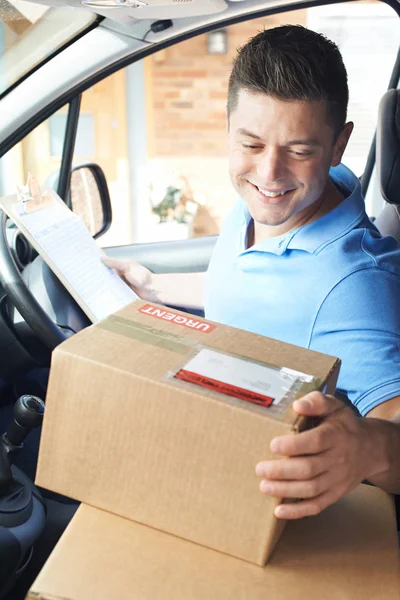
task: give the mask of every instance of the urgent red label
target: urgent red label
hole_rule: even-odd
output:
[[[273,403],[274,398],[242,388],[196,373],[181,369],[175,376],[175,378],[204,387],[211,390],[231,396],[236,398],[263,406],[268,407]]]
[[[217,326],[202,320],[198,320],[191,317],[185,317],[179,314],[147,304],[137,310],[142,313],[183,326],[206,333],[210,333]]]

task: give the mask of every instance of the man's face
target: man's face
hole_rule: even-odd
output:
[[[336,141],[332,125],[328,120],[326,105],[321,102],[281,101],[260,93],[251,93],[241,89],[236,109],[231,113],[229,123],[229,156],[231,180],[237,192],[246,203],[256,225],[268,231],[267,236],[279,235],[299,225],[321,202],[326,194],[330,167],[339,164],[351,131],[344,130]]]

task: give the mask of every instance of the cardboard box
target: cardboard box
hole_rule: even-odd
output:
[[[339,366],[337,359],[260,336],[138,301],[118,313],[74,336],[57,348],[53,354],[36,483],[40,486],[76,499],[87,504],[260,565],[265,564],[284,525],[272,514],[279,501],[260,494],[255,468],[256,462],[271,457],[269,446],[272,437],[283,434],[294,434],[307,424],[297,418],[291,407],[293,399],[312,389],[335,389]]]
[[[386,600],[398,600],[400,595],[397,542],[393,506],[390,498],[379,489],[361,485],[358,489],[318,516],[288,524],[271,560],[265,569],[90,507],[82,505],[35,582],[28,597],[32,600],[227,600]]]

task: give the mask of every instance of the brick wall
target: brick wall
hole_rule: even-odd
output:
[[[226,120],[225,111],[228,79],[237,48],[261,30],[286,23],[306,24],[306,11],[302,10],[246,22],[227,28],[228,50],[227,55],[208,55],[206,49],[207,39],[205,34],[159,52],[151,58],[150,77],[152,104],[152,147],[155,157],[177,155],[226,156],[226,142],[225,138]]]

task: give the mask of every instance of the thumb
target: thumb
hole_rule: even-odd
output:
[[[300,415],[320,417],[325,417],[343,408],[343,404],[341,401],[330,395],[324,395],[322,392],[314,391],[307,394],[293,403],[293,410]]]
[[[126,273],[130,270],[130,265],[129,261],[127,261],[119,259],[115,259],[108,257],[104,254],[101,258],[102,262],[108,267],[116,270],[117,272],[122,273]]]

